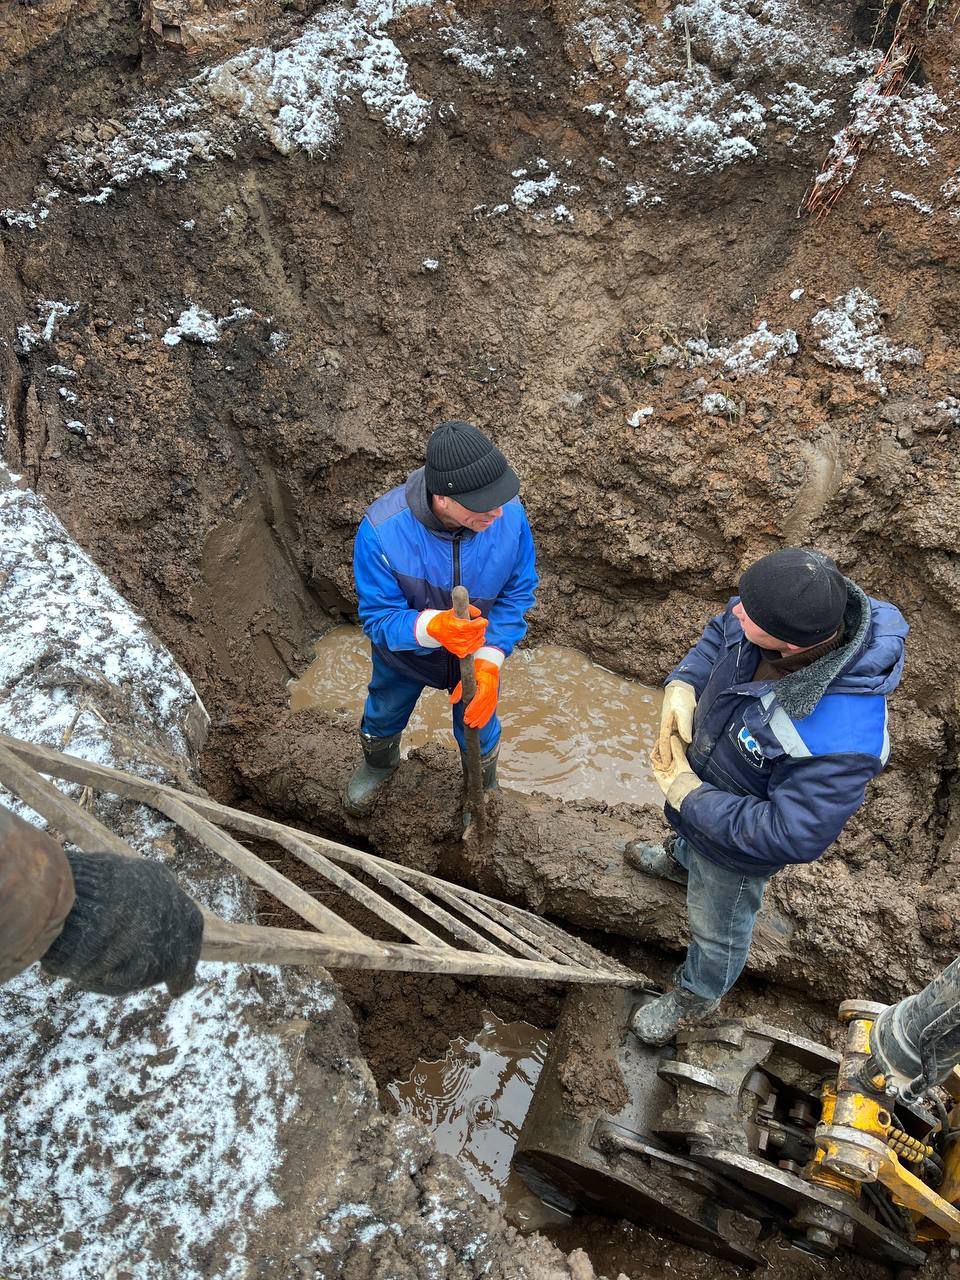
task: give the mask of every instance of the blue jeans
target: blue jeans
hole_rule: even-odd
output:
[[[726,869],[704,857],[685,839],[677,837],[671,851],[673,856],[688,872],[687,909],[691,940],[681,972],[680,985],[699,996],[717,1001],[734,985],[745,965],[748,956],[755,920],[760,908],[769,876],[753,876]]]
[[[421,694],[426,685],[401,674],[386,664],[373,648],[371,652],[373,669],[360,730],[378,739],[387,738],[401,732],[405,728]],[[481,753],[485,757],[498,745],[501,733],[500,722],[496,712],[479,732]],[[463,715],[464,704],[462,699],[452,707],[452,731],[462,752],[466,749]]]

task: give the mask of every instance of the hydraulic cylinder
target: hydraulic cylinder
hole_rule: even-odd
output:
[[[915,1100],[931,1087],[944,1081],[955,1066],[960,1065],[960,956],[921,991],[884,1010],[873,1025],[870,1039],[871,1056],[863,1072],[864,1080],[873,1082],[880,1075],[905,1098]]]

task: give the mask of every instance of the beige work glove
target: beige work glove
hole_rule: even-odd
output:
[[[669,743],[669,760],[665,762],[662,755],[659,742],[651,754],[651,764],[656,782],[664,793],[666,801],[671,807],[679,809],[686,796],[703,784],[690,767],[687,761],[684,744],[678,734],[673,734]]]
[[[666,685],[663,698],[659,730],[658,745],[659,756],[662,761],[669,762],[671,753],[671,735],[678,735],[682,744],[690,744],[693,736],[693,718],[697,700],[695,689],[688,683],[678,680],[672,680]]]

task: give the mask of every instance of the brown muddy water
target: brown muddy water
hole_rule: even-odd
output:
[[[499,1204],[510,1221],[526,1232],[566,1224],[570,1218],[534,1197],[510,1166],[514,1149],[546,1055],[550,1035],[525,1022],[504,1022],[491,1012],[483,1011],[484,1025],[473,1038],[457,1037],[441,1060],[417,1062],[406,1081],[393,1081],[382,1090],[385,1107],[416,1117],[431,1129],[438,1149],[455,1157],[471,1183],[488,1202]]]
[[[503,785],[521,792],[541,791],[561,799],[598,799],[608,803],[663,804],[647,761],[656,736],[661,692],[623,678],[595,664],[580,651],[558,646],[540,646],[515,652],[504,666],[499,711],[504,726],[498,777]],[[326,633],[316,645],[316,657],[300,679],[289,684],[292,709],[315,707],[329,714],[345,711],[359,723],[370,673],[369,644],[359,627],[339,626]],[[452,742],[449,705],[444,691],[425,689],[403,738],[404,752],[435,740]]]

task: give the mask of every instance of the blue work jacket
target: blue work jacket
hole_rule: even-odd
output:
[[[675,830],[711,861],[737,872],[767,876],[789,863],[811,862],[823,853],[864,800],[866,784],[883,769],[889,756],[886,698],[898,685],[903,667],[907,622],[893,605],[869,598],[849,580],[843,646],[777,681],[752,679],[763,652],[747,640],[732,610],[740,597],[731,598],[724,613],[710,620],[699,642],[667,677],[692,684],[698,697],[688,763],[704,784],[683,798],[679,810],[667,805],[664,813]]]
[[[453,586],[466,586],[472,602],[488,620],[484,647],[492,661],[502,661],[526,634],[525,613],[532,607],[537,583],[534,543],[524,509],[517,497],[504,506],[502,516],[480,534],[465,529],[452,532],[444,528],[431,511],[422,468],[411,475],[406,482],[375,501],[363,515],[354,543],[354,575],[363,630],[384,661],[402,674],[432,687],[452,689],[459,679],[459,659],[443,649],[425,647],[417,642],[416,623],[423,609],[450,609]]]

